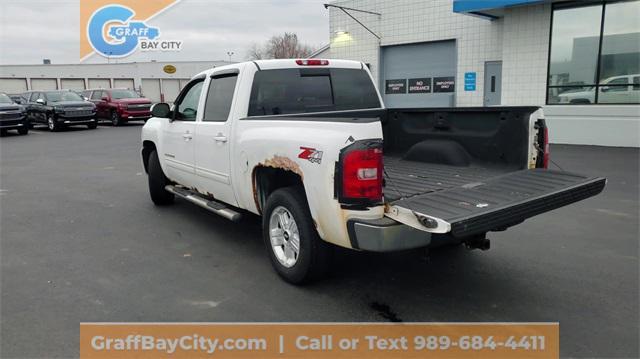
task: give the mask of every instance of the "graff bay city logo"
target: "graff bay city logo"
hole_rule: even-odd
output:
[[[80,56],[81,62],[95,53],[108,58],[121,58],[129,56],[137,50],[146,51],[179,51],[182,47],[182,41],[162,39],[159,27],[149,25],[148,21],[178,2],[180,0],[153,0],[145,1],[123,0],[118,1],[90,0],[81,0],[80,7],[81,26],[86,26],[81,32]]]

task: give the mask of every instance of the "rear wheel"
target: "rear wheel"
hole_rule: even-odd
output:
[[[150,155],[148,161],[148,183],[150,195],[153,202],[157,205],[167,205],[173,203],[175,195],[165,190],[165,186],[169,184],[169,182],[162,170],[156,151],[154,150]]]
[[[117,112],[118,111],[111,111],[111,121],[113,126],[118,126],[122,124],[121,118],[120,117]]]
[[[277,273],[285,280],[293,284],[301,284],[320,278],[325,275],[329,263],[331,250],[330,245],[320,238],[315,228],[303,190],[298,187],[287,187],[275,191],[268,198],[263,215],[263,238],[272,264]]]

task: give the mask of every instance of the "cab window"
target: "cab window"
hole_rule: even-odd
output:
[[[176,104],[174,119],[184,121],[195,121],[201,92],[202,90],[204,79],[198,79],[197,82],[193,82],[187,86],[179,96],[179,98]]]
[[[612,87],[608,87],[607,90],[611,92],[622,92],[627,91],[627,87],[625,86],[610,86],[613,85],[627,85],[629,80],[625,77],[621,78],[614,79],[605,85]]]
[[[237,75],[236,74],[228,76],[215,77],[211,80],[205,106],[203,121],[212,122],[226,122],[230,111],[237,79]]]

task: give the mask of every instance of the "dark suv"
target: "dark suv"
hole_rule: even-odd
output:
[[[31,123],[42,123],[47,125],[50,131],[54,132],[68,126],[77,125],[85,125],[90,129],[94,129],[97,127],[96,108],[94,104],[84,100],[81,96],[74,92],[69,90],[56,90],[52,91],[32,91],[29,95],[27,105],[28,116]]]
[[[29,128],[29,123],[27,117],[25,108],[21,105],[16,103],[7,95],[3,93],[0,93],[0,134],[5,135],[8,130],[16,129],[20,135],[24,135],[28,134]]]
[[[151,99],[141,97],[138,93],[133,90],[127,89],[93,89],[83,91],[83,95],[96,105],[97,111],[97,117],[107,119],[115,126],[120,125],[128,121],[137,120],[143,120],[145,121],[151,117],[150,106],[151,108]]]

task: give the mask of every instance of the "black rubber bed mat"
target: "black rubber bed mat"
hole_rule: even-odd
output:
[[[571,173],[540,169],[532,169],[491,176],[490,172],[480,170],[475,173],[463,173],[454,181],[442,181],[440,186],[433,186],[430,181],[426,186],[437,187],[429,192],[408,196],[404,196],[400,199],[387,201],[393,205],[408,209],[420,214],[439,218],[451,224],[451,233],[459,238],[505,228],[531,217],[581,200],[596,195],[602,191],[607,181],[603,178],[593,178]],[[385,191],[385,199],[390,186],[388,182]]]
[[[501,168],[491,168],[478,166],[462,167],[403,160],[400,157],[384,156],[385,180],[384,194],[386,202],[392,202],[400,199],[407,198],[420,194],[443,190],[463,185],[467,183],[475,182],[487,179],[511,172],[512,170]]]

